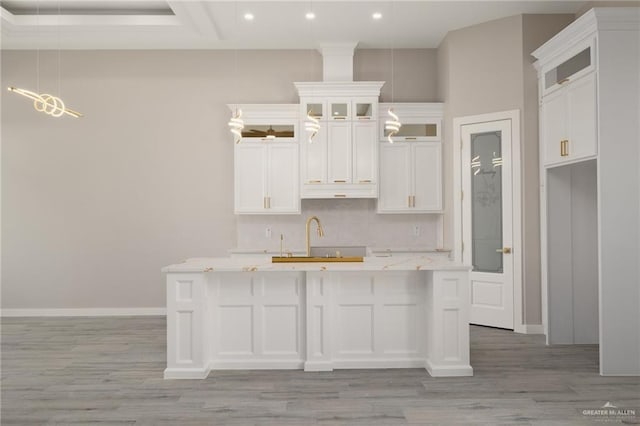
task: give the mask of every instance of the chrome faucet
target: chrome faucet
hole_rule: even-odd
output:
[[[307,257],[311,257],[310,242],[310,228],[311,222],[315,220],[317,223],[317,232],[319,237],[323,237],[324,236],[324,232],[319,219],[317,216],[312,216],[307,219],[306,224],[306,241]]]

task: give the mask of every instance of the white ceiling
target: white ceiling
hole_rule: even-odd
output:
[[[0,2],[2,49],[227,49],[231,48],[264,49],[284,49],[315,48],[323,42],[356,41],[360,48],[436,48],[448,31],[495,19],[523,13],[575,13],[585,6],[585,1],[405,1],[401,0],[381,1],[290,0],[286,1],[257,0],[251,1],[161,1],[153,0],[131,1],[5,0]],[[303,15],[312,8],[317,18],[309,22]],[[246,12],[250,12],[256,17],[252,22],[246,21],[243,17]],[[384,16],[379,20],[371,19],[374,12],[380,12]]]

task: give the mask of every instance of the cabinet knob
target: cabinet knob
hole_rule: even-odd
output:
[[[510,254],[512,250],[510,247],[503,247],[505,248],[497,249],[496,248],[496,252],[499,253],[506,254]]]

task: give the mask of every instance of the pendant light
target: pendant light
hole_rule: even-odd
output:
[[[320,129],[319,121],[313,114],[313,110],[309,109],[307,112],[306,119],[304,124],[305,130],[309,134],[308,141],[310,143],[312,143],[314,138]],[[311,37],[312,45],[314,38],[313,25],[312,23],[315,18],[315,14],[313,11],[313,3],[314,2],[310,1],[310,10],[306,13],[306,18],[310,21]],[[313,52],[310,48],[309,60],[311,71],[311,77],[313,74]]]
[[[393,136],[398,133],[402,125],[400,121],[399,117],[394,111],[393,105],[394,103],[394,57],[393,34],[390,38],[391,42],[391,89],[392,93],[391,100],[392,106],[387,110],[388,118],[385,122],[385,129],[388,133],[387,139],[389,143],[393,144]],[[393,3],[390,3],[391,11],[390,15],[391,24],[393,24]],[[394,30],[393,29],[393,25],[389,25],[390,31]]]
[[[37,88],[35,92],[25,89],[9,86],[8,91],[25,97],[29,99],[33,100],[33,105],[35,110],[57,118],[65,114],[75,118],[83,117],[82,114],[67,107],[60,97],[45,93],[39,94],[39,65],[40,49],[36,48],[36,84]],[[58,24],[57,28],[58,32],[58,93],[61,93],[60,88],[60,70],[61,66],[60,37],[60,3],[58,0]],[[36,32],[39,33],[39,1],[36,6]]]
[[[240,142],[242,138],[242,131],[244,128],[244,122],[242,118],[242,110],[238,108],[238,104],[236,103],[235,111],[232,112],[232,116],[229,121],[228,124],[230,132],[234,135],[234,141],[236,144]],[[234,50],[234,74],[237,79],[238,71],[237,58],[238,52],[237,45]],[[238,25],[237,18],[237,0],[235,1],[234,8],[234,17],[236,30]]]

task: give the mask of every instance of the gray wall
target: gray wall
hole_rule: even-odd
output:
[[[541,313],[539,239],[539,198],[537,112],[537,78],[530,59],[530,52],[554,35],[573,19],[573,15],[519,15],[480,24],[448,33],[438,50],[438,95],[445,103],[445,144],[444,148],[445,166],[445,203],[447,213],[445,217],[445,246],[451,246],[453,236],[452,207],[453,199],[452,176],[453,153],[452,146],[453,118],[516,109],[521,110],[521,145],[523,212],[523,252],[525,256],[523,271],[524,322],[528,324],[541,324]]]
[[[223,256],[236,245],[236,218],[233,214],[233,148],[226,124],[230,115],[226,103],[293,103],[298,101],[292,81],[321,80],[321,58],[316,51],[239,51],[237,72],[232,51],[62,51],[61,93],[68,106],[86,114],[82,119],[54,119],[34,111],[28,100],[2,91],[2,308],[23,308],[164,307],[165,299],[161,267],[194,256]],[[411,80],[395,87],[395,100],[430,101],[436,99],[434,50],[395,50],[395,77]],[[36,53],[32,51],[2,51],[2,85],[36,89]],[[386,51],[363,51],[356,54],[355,79],[387,79]],[[40,52],[40,92],[58,93],[56,52]],[[386,90],[381,100],[388,100]]]

